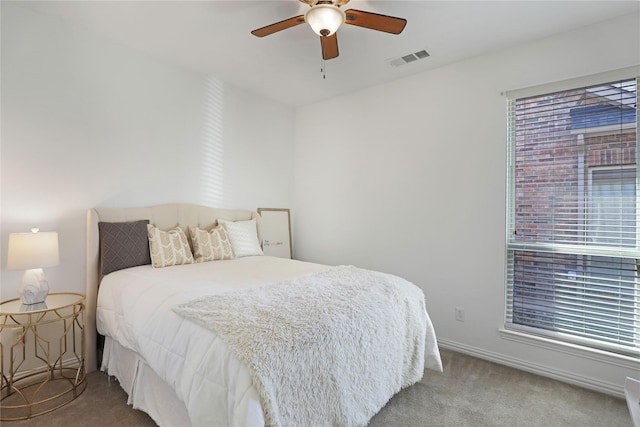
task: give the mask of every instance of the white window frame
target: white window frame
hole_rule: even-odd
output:
[[[506,230],[505,279],[509,281],[509,253],[514,250],[523,249],[541,249],[563,251],[579,254],[581,249],[571,248],[564,248],[560,245],[531,242],[526,243],[516,242],[514,237],[515,225],[515,129],[511,122],[511,113],[508,109],[507,114],[508,151],[507,158],[507,183]],[[560,91],[592,86],[612,81],[636,78],[639,82],[640,67],[630,67],[624,69],[538,86],[506,92],[508,101],[526,97],[537,96]],[[560,333],[554,333],[547,330],[542,336],[538,329],[525,326],[520,326],[515,328],[507,323],[510,308],[508,296],[505,294],[505,328],[500,330],[502,336],[507,339],[530,343],[532,339],[544,344],[543,347],[552,347],[556,349],[563,346],[586,345],[586,351],[591,351],[589,340],[576,337],[567,337]],[[597,248],[593,250],[585,249],[583,255],[618,256],[640,259],[640,232],[636,232],[636,247],[623,250],[617,249],[613,251],[606,248]],[[640,146],[636,142],[636,227],[640,227]],[[640,313],[638,313],[636,333],[640,335]],[[588,133],[601,132],[609,130],[601,128],[588,131]],[[588,189],[591,185],[592,170],[588,174]],[[609,350],[606,345],[602,346],[597,345],[601,350],[595,351]],[[640,298],[640,287],[636,286],[636,291]],[[638,354],[631,354],[632,359],[640,355],[640,349]],[[505,292],[507,292],[508,283],[505,283]],[[629,128],[629,125],[622,125],[622,128]],[[636,117],[636,127],[639,121]],[[614,129],[621,129],[619,125]],[[599,169],[595,166],[593,170]],[[616,351],[615,347],[611,351]]]

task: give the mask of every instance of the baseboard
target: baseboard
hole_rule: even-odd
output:
[[[625,398],[624,387],[618,384],[602,381],[595,378],[579,375],[572,372],[552,368],[525,360],[497,353],[449,340],[439,338],[438,343],[440,347],[496,363],[525,371],[554,379],[588,389],[596,391],[620,398]]]

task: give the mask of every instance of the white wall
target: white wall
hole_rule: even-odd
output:
[[[636,14],[512,49],[476,58],[401,80],[299,109],[296,115],[295,198],[295,245],[297,258],[331,264],[353,264],[394,273],[410,279],[425,291],[429,311],[442,345],[621,396],[625,376],[638,375],[640,363],[541,342],[526,343],[506,340],[499,332],[504,320],[506,119],[504,91],[640,64],[640,19]],[[465,309],[466,321],[457,323],[454,318],[454,307]]]
[[[159,61],[77,28],[6,2],[2,4],[1,185],[1,300],[13,298],[21,272],[6,271],[6,248],[9,232],[27,231],[33,225],[60,233],[61,266],[46,269],[53,291],[84,291],[85,210],[94,206],[138,206],[180,201],[235,208],[292,207],[295,236],[294,249],[298,258],[333,264],[353,264],[399,274],[422,286],[441,342],[450,347],[618,394],[625,375],[637,375],[638,363],[606,363],[598,355],[553,351],[548,348],[504,340],[498,331],[504,321],[505,103],[501,91],[579,76],[640,63],[638,16],[633,16],[474,59],[294,111],[218,81]],[[466,322],[454,321],[455,306],[465,307]]]
[[[292,205],[293,174],[294,110],[288,107],[247,93],[209,76],[200,75],[144,55],[57,19],[35,13],[18,5],[2,2],[2,83],[1,198],[1,300],[14,298],[22,272],[6,271],[6,251],[9,232],[26,232],[33,226],[59,232],[61,265],[46,270],[52,292],[70,291],[85,292],[85,210],[95,206],[144,206],[172,202],[188,202],[228,208],[282,207]]]

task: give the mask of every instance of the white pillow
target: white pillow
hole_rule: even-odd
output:
[[[229,221],[218,219],[218,223],[224,227],[230,240],[233,251],[236,258],[247,256],[263,255],[257,235],[257,229],[256,220],[254,219],[246,221]]]
[[[189,264],[194,262],[193,256],[186,237],[181,228],[177,227],[167,231],[163,231],[147,223],[147,229],[150,247],[150,254],[153,267],[157,268],[176,265]]]

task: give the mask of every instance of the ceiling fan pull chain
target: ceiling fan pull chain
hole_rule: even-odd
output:
[[[321,62],[321,72],[323,75],[323,79],[326,79],[326,64],[324,59],[322,59]]]

